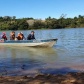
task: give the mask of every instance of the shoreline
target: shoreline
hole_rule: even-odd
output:
[[[32,28],[34,29],[30,29],[22,30],[24,29],[20,30],[0,30],[1,32],[8,31],[30,31],[35,30],[33,31],[38,30],[56,30],[69,29],[83,29],[84,27],[78,27],[74,28],[56,28],[58,29],[46,28],[36,29]]]
[[[60,74],[56,75],[46,74],[39,74],[33,77],[25,76],[0,76],[0,84],[84,84],[84,72],[70,72],[72,73],[68,73],[64,75]]]

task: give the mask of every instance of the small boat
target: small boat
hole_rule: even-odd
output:
[[[3,39],[1,40],[0,41],[0,46],[16,46],[21,47],[19,46],[26,47],[52,47],[57,41],[57,39],[53,39],[41,40],[8,40],[4,41]]]

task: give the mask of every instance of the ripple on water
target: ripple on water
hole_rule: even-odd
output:
[[[59,73],[63,73],[79,71],[84,71],[84,39],[84,28],[79,29],[79,28],[77,29],[68,29],[46,30],[35,30],[36,33],[35,34],[37,39],[45,39],[50,38],[48,39],[54,38],[58,38],[58,41],[53,48],[37,48],[17,47],[6,47],[0,46],[0,73],[4,75],[23,75],[28,74],[33,75],[39,73],[49,73],[54,74]],[[30,32],[24,31],[23,31],[25,34],[26,35]],[[8,30],[7,35],[9,35],[9,31]]]

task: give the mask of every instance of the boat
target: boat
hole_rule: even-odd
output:
[[[16,46],[21,47],[19,46],[24,47],[51,47],[57,43],[57,39],[53,39],[41,40],[5,40],[5,42],[2,38],[0,41],[0,46]]]

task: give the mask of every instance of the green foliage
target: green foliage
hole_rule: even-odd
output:
[[[44,20],[39,19],[35,19],[31,17],[32,18],[26,18],[16,19],[16,16],[11,17],[9,16],[3,16],[5,17],[0,16],[0,30],[21,30],[36,29],[52,29],[67,28],[71,28],[84,27],[84,16],[79,15],[78,17],[70,18],[65,18],[65,16],[66,15],[62,14],[59,19],[53,18],[49,16],[49,17]]]
[[[16,19],[16,17],[14,16],[12,17],[6,16],[4,17],[0,17],[0,30],[27,30],[29,26],[29,25],[25,19]]]
[[[18,29],[19,30],[27,30],[29,26],[27,22],[25,21],[27,20],[21,19],[23,20],[19,20],[17,21]]]
[[[36,29],[45,28],[45,23],[40,20],[36,20],[33,25],[33,28]]]

